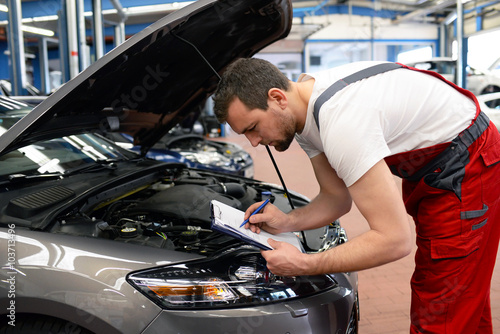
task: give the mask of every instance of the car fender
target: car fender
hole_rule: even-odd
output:
[[[0,249],[8,251],[0,253],[0,261],[4,264],[0,271],[0,278],[3,283],[0,287],[0,313],[10,312],[9,306],[14,305],[14,313],[39,313],[42,309],[44,314],[73,322],[95,332],[113,333],[103,323],[113,324],[115,332],[124,333],[139,333],[160,313],[161,309],[126,282],[125,276],[132,271],[171,263],[164,258],[177,259],[182,262],[201,257],[194,255],[115,242],[75,236],[32,231],[16,228],[11,223],[8,229],[0,227]]]

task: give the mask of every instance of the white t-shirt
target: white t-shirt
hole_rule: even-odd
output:
[[[308,107],[306,121],[303,131],[295,137],[310,158],[324,152],[330,164],[348,187],[354,183],[375,164],[385,157],[399,153],[431,146],[450,141],[471,124],[476,112],[476,106],[472,100],[439,79],[427,74],[407,69],[395,69],[351,84],[338,92],[320,108],[319,119],[321,131],[319,132],[313,114],[314,103],[321,93],[336,81],[365,68],[382,62],[356,62],[313,74],[302,74],[299,78],[299,82],[314,78],[315,83]]]

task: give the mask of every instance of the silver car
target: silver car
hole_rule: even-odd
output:
[[[500,91],[500,75],[487,70],[481,70],[468,66],[466,68],[466,89],[470,90],[473,94],[478,95]],[[457,72],[456,68],[457,64],[456,60],[448,57],[437,57],[435,58],[408,63],[406,65],[420,69],[433,71],[438,73],[451,82],[457,83]]]
[[[202,105],[215,88],[219,75],[234,58],[251,56],[264,47],[288,34],[292,19],[291,1],[275,0],[222,1],[200,0],[160,20],[113,50],[27,113],[25,107],[6,101],[0,117],[0,333],[315,333],[356,333],[358,320],[357,273],[337,273],[313,276],[282,277],[271,274],[257,248],[211,229],[210,201],[214,199],[242,210],[267,197],[284,212],[307,204],[309,199],[292,192],[286,197],[283,187],[229,174],[190,169],[185,164],[160,162],[123,149],[104,136],[113,131],[130,134],[145,151],[193,110]],[[296,232],[307,252],[321,252],[348,241],[339,223],[335,221],[325,228]]]
[[[477,98],[481,106],[481,109],[496,126],[496,127],[500,129],[500,91],[495,93],[485,94],[477,96]]]

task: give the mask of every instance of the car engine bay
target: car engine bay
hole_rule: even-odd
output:
[[[27,195],[10,199],[5,211],[10,216],[26,219],[41,217],[49,221],[43,230],[53,233],[108,239],[128,243],[205,255],[209,255],[227,248],[236,247],[245,243],[230,236],[211,230],[210,201],[215,199],[243,211],[254,203],[269,197],[272,203],[285,212],[291,211],[290,203],[281,187],[249,179],[175,166],[164,170],[160,178],[152,173],[145,174],[147,179],[138,177],[118,186],[105,188],[101,186],[92,192],[92,196],[74,196],[80,192],[70,188],[71,183],[63,184],[60,179],[57,186],[45,187]],[[332,224],[327,228],[314,232],[308,240],[304,240],[305,233],[297,234],[303,243],[307,241],[307,250],[316,251],[338,241],[342,231],[339,224]],[[294,193],[291,197],[294,207],[306,206],[308,199]],[[63,209],[54,209],[58,203],[63,203]],[[3,215],[2,221],[8,220],[7,216]]]
[[[228,246],[234,246],[240,242],[233,238],[211,230],[210,203],[211,199],[217,199],[239,209],[243,210],[256,201],[261,201],[261,191],[268,190],[248,186],[242,183],[232,182],[221,182],[214,177],[202,177],[198,173],[190,171],[181,175],[172,182],[168,180],[160,181],[138,192],[117,200],[112,203],[94,211],[87,218],[79,215],[66,217],[57,224],[53,230],[57,233],[64,233],[106,238],[123,242],[203,254],[209,254]],[[275,194],[274,202],[278,202]]]

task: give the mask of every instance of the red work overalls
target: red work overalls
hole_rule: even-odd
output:
[[[403,198],[407,211],[415,220],[418,246],[415,258],[416,267],[411,280],[412,293],[410,333],[462,334],[477,333],[493,333],[489,300],[491,279],[495,263],[500,235],[500,135],[497,129],[480,110],[475,95],[446,80],[435,72],[421,71],[443,80],[476,102],[477,110],[475,121],[451,142],[386,157],[386,161],[393,174],[403,178]],[[393,64],[381,64],[356,73],[336,82],[319,97],[314,106],[314,115],[317,125],[320,106],[337,92],[353,82],[390,70],[407,66]]]
[[[416,222],[417,244],[418,248],[415,257],[416,268],[411,280],[412,293],[411,312],[411,333],[493,333],[490,304],[490,287],[500,236],[500,136],[496,127],[481,113],[478,106],[475,122],[452,142],[390,156],[385,159],[394,174],[403,177],[403,198],[408,212]],[[449,83],[477,103],[475,97],[469,92]]]

